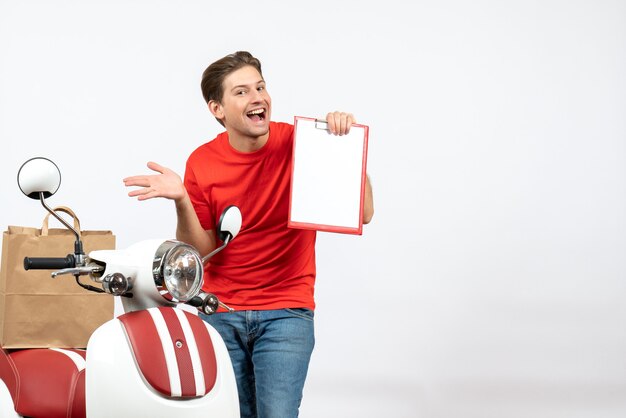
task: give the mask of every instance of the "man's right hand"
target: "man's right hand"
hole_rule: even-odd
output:
[[[128,193],[129,197],[137,197],[140,201],[158,197],[162,197],[178,201],[182,200],[186,196],[186,191],[180,176],[173,171],[154,162],[148,162],[147,167],[152,170],[160,174],[148,175],[141,175],[128,177],[123,180],[126,187],[136,186],[141,187]]]

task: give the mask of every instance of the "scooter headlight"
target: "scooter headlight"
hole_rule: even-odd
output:
[[[176,241],[165,241],[157,250],[153,264],[153,276],[157,289],[162,296],[169,301],[176,302],[185,302],[196,296],[201,289],[203,277],[203,264],[197,251],[193,246]]]

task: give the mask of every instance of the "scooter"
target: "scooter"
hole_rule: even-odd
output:
[[[224,210],[217,227],[217,234],[224,244],[203,258],[194,247],[175,240],[150,240],[137,243],[124,250],[99,250],[84,254],[79,233],[67,222],[46,204],[46,199],[54,194],[60,186],[60,172],[56,164],[46,158],[33,158],[22,165],[18,175],[18,183],[24,195],[40,201],[44,208],[76,235],[74,252],[63,258],[25,258],[24,269],[49,269],[53,278],[71,274],[82,287],[120,297],[124,313],[100,326],[90,337],[86,350],[66,349],[48,349],[0,350],[0,418],[7,417],[202,417],[239,418],[239,404],[235,378],[228,352],[223,341],[215,329],[188,310],[178,309],[176,305],[186,303],[207,314],[213,314],[220,307],[231,310],[214,296],[201,290],[204,263],[227,246],[240,230],[242,218],[238,207],[232,206]],[[101,288],[80,282],[83,275],[100,284]]]

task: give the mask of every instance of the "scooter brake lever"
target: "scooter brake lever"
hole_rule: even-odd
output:
[[[232,313],[236,310],[228,306],[220,301],[218,301],[219,306],[225,309],[230,313]]]
[[[56,278],[57,276],[70,274],[75,276],[84,275],[89,275],[95,273],[100,272],[104,270],[104,268],[100,266],[86,266],[82,267],[78,267],[62,269],[51,273],[51,278]]]

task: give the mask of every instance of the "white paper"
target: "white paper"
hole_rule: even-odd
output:
[[[298,223],[316,224],[333,227],[356,228],[361,227],[360,212],[362,197],[362,183],[364,174],[366,126],[352,126],[348,135],[339,136],[330,134],[328,130],[316,127],[316,120],[297,119],[293,171],[290,221]],[[326,126],[326,124],[317,122],[318,125]]]

